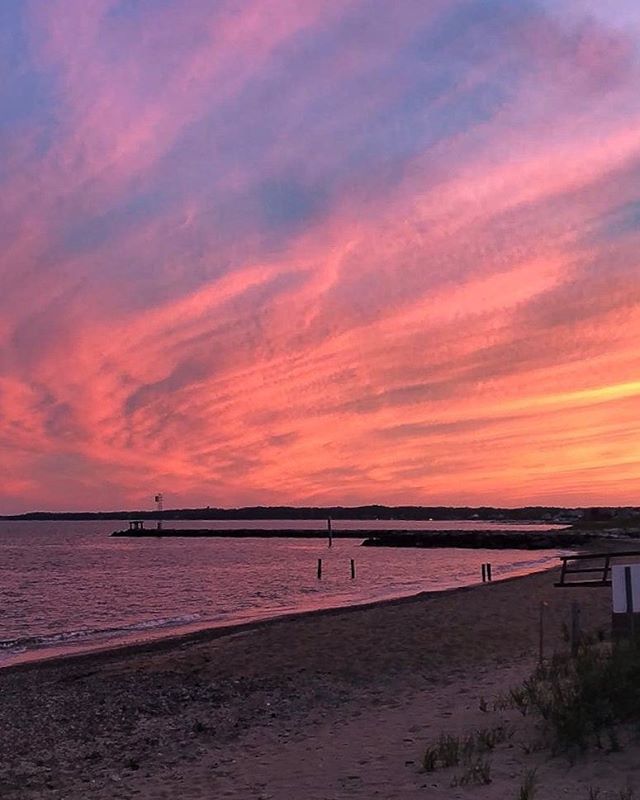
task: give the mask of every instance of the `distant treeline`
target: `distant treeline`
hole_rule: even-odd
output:
[[[560,519],[589,520],[631,519],[640,517],[640,507],[618,508],[614,507],[574,508],[539,506],[530,506],[518,508],[429,506],[398,506],[367,505],[351,507],[336,506],[324,507],[259,506],[227,509],[215,508],[167,509],[162,512],[146,510],[99,512],[32,512],[24,514],[0,516],[3,520],[114,520],[151,519],[178,520],[289,519],[324,520],[330,517],[335,520],[345,519],[356,520],[412,520],[416,521],[435,520],[535,521]]]

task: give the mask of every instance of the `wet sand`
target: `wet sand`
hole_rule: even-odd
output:
[[[610,621],[609,589],[554,589],[555,574],[547,572],[473,588],[273,621],[227,633],[212,632],[151,645],[0,671],[0,797],[5,798],[255,798],[323,800],[333,798],[516,797],[522,770],[537,767],[541,783],[536,798],[588,797],[589,787],[624,788],[624,780],[635,780],[633,753],[589,755],[580,769],[567,770],[566,762],[513,745],[494,755],[492,783],[485,787],[451,787],[452,775],[420,771],[423,747],[440,734],[490,724],[479,698],[491,699],[526,676],[537,659],[539,604],[545,600],[546,651],[566,646],[560,634],[572,601],[580,602],[584,628],[608,628]]]

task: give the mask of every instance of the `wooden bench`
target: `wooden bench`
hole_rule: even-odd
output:
[[[596,587],[611,586],[611,565],[613,560],[635,558],[640,559],[640,551],[621,551],[615,552],[584,554],[577,555],[561,556],[562,565],[560,579],[554,586],[563,588],[576,587]],[[568,576],[581,576],[573,579]],[[581,565],[586,562],[585,566]]]

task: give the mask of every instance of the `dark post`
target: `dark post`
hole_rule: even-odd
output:
[[[355,579],[356,575],[355,561],[352,557],[350,564],[351,564],[351,579]]]
[[[320,579],[322,578],[322,559],[318,557],[317,566],[317,578]]]
[[[634,637],[635,632],[634,615],[633,590],[632,583],[631,569],[629,566],[625,566],[625,583],[626,605],[628,623],[628,628],[629,636]]]
[[[610,554],[606,554],[605,561],[603,571],[603,584],[609,579],[610,567],[610,562],[611,558]]]
[[[487,575],[487,581],[489,582],[493,581],[492,580],[491,564],[487,563],[486,567]]]
[[[163,497],[162,493],[157,493],[154,498],[157,505],[158,518],[157,523],[157,530],[162,530],[163,504]]]
[[[539,663],[543,665],[544,659],[544,610],[545,602],[540,600],[539,613]]]
[[[567,557],[561,557],[562,563],[561,574],[560,576],[559,585],[562,586],[565,584],[565,577],[567,569]]]
[[[580,638],[580,607],[577,602],[573,602],[571,609],[571,650],[572,656],[577,655]]]
[[[487,564],[483,563],[481,568],[482,572],[482,582],[485,583],[486,581],[486,565]]]
[[[332,526],[331,519],[330,516],[327,520],[328,540],[328,546],[332,548]]]

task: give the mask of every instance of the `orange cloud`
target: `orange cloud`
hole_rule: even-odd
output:
[[[37,114],[13,99],[6,168],[0,172],[3,210],[0,315],[0,440],[11,481],[0,496],[7,508],[139,505],[160,488],[172,504],[321,503],[632,503],[640,466],[637,424],[640,317],[640,268],[638,261],[640,130],[635,34],[583,16],[552,14],[541,5],[509,10],[493,0],[471,17],[460,2],[406,3],[392,12],[371,0],[343,3],[250,2],[238,10],[197,1],[185,8],[93,2],[34,4],[20,23],[28,36],[22,72],[30,81],[24,90],[45,98]]]

